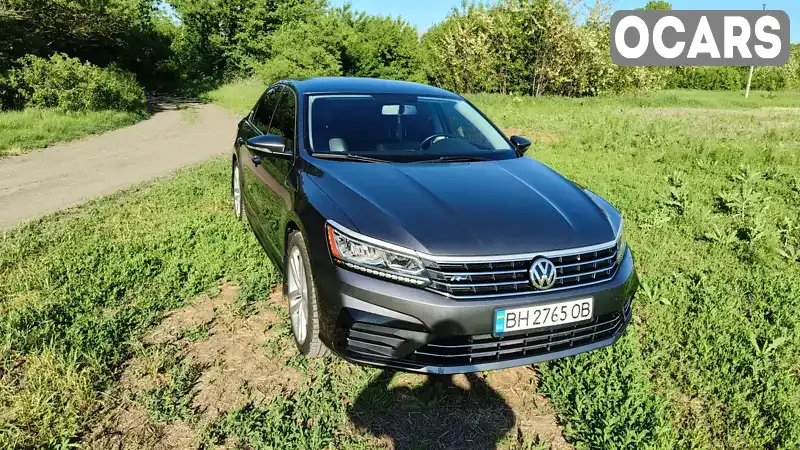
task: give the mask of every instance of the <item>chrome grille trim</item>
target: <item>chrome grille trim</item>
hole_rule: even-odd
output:
[[[541,257],[546,254],[525,255],[527,259],[511,259],[501,256],[494,259],[487,259],[483,257],[479,260],[470,257],[458,261],[448,257],[447,262],[423,260],[431,279],[428,290],[456,299],[473,299],[541,294],[585,287],[609,281],[615,276],[618,268],[616,241],[598,246],[586,247],[570,251],[550,252],[559,255],[547,257],[556,267],[557,275],[556,286],[546,290],[539,290],[533,287],[528,276],[528,271],[534,259]]]
[[[467,275],[470,276],[493,275],[498,275],[519,273],[523,274],[527,273],[527,269],[513,270],[498,271],[480,272],[468,272],[448,273],[443,271],[431,269],[427,269],[428,272],[440,275],[444,277],[453,276],[463,276]]]
[[[556,292],[566,290],[586,287],[606,282],[613,278],[613,276],[616,272],[615,270],[613,275],[607,278],[597,281],[586,283],[582,283],[577,286],[571,286],[556,288],[552,288],[545,291],[524,291],[505,293],[486,294],[466,295],[455,295],[442,291],[431,289],[430,290],[438,294],[446,296],[455,299],[463,299],[467,300],[472,299],[498,298],[519,296],[529,294],[536,294]]]
[[[588,272],[583,272],[575,274],[561,275],[558,276],[558,278],[564,280],[562,279],[579,278],[584,276],[588,276],[603,272],[606,272],[614,268],[612,267],[614,266],[610,267],[609,267],[596,270]]]
[[[531,260],[537,257],[544,257],[549,259],[574,255],[590,253],[597,251],[601,251],[616,246],[616,239],[602,244],[569,249],[553,251],[507,255],[481,256],[443,256],[433,255],[417,251],[417,255],[424,260],[429,262],[449,264],[450,263],[462,264],[477,263],[495,263],[525,260]]]
[[[442,285],[450,287],[479,287],[502,286],[523,285],[531,283],[527,279],[525,280],[503,282],[500,281],[487,283],[477,283],[461,284],[440,282],[435,283],[438,285]]]
[[[596,260],[582,261],[577,263],[561,265],[556,264],[557,269],[558,268],[564,268],[573,267],[590,264],[602,262],[608,260],[612,260],[617,256],[615,251],[615,253],[611,256],[607,257],[598,259]]]

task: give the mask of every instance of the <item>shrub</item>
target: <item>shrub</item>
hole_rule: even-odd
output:
[[[775,91],[782,90],[788,90],[796,86],[792,86],[795,74],[790,71],[788,67],[784,66],[776,67],[757,67],[754,72],[752,82],[751,88],[757,90]]]
[[[668,82],[668,87],[673,88],[701,90],[741,90],[746,79],[746,74],[741,68],[735,67],[680,67],[673,72]]]
[[[612,63],[609,52],[610,32],[608,12],[601,3],[589,9],[587,15],[579,15],[569,0],[504,0],[487,5],[480,3],[465,3],[462,9],[455,9],[444,21],[430,29],[422,38],[421,51],[424,70],[430,82],[447,89],[465,93],[490,92],[538,95],[547,94],[581,96],[638,89],[658,88],[662,86],[663,70],[646,68],[621,68]]]
[[[290,26],[283,26],[270,36],[272,57],[255,69],[260,78],[268,84],[286,78],[305,79],[320,76],[334,76],[341,75],[341,66],[332,49],[333,44],[319,30],[316,24],[306,24],[300,23]]]
[[[0,111],[4,111],[19,108],[23,102],[19,95],[19,93],[11,79],[4,75],[0,74]]]
[[[343,74],[350,76],[368,77],[415,81],[425,80],[420,68],[419,41],[417,29],[402,20],[361,14],[353,16],[350,11],[334,10],[340,23],[344,35],[341,56]]]
[[[53,108],[68,111],[104,110],[108,109],[130,111],[140,110],[145,104],[144,91],[132,74],[120,70],[115,67],[102,68],[87,62],[83,63],[78,58],[71,58],[63,54],[55,54],[47,59],[29,55],[18,60],[20,67],[10,72],[11,85],[16,89],[26,106]]]

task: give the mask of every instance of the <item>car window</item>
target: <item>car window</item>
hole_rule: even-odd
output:
[[[309,97],[309,115],[310,143],[313,152],[326,153],[353,153],[397,161],[462,156],[498,158],[513,157],[513,151],[506,139],[473,107],[465,101],[458,99],[423,97],[389,94],[361,95],[322,95]]]
[[[482,132],[476,127],[472,121],[468,120],[465,115],[460,112],[457,104],[451,103],[442,103],[443,114],[448,128],[451,132],[455,136],[466,140],[480,148],[492,148],[492,144]]]
[[[252,117],[251,121],[256,128],[263,133],[267,134],[276,106],[280,100],[282,91],[280,87],[275,87],[268,90],[266,94],[262,98],[256,108]]]
[[[296,97],[293,91],[289,88],[283,87],[281,90],[282,93],[280,102],[275,110],[269,130],[269,134],[273,134],[283,137],[287,151],[295,151],[296,111],[297,107],[296,102]]]

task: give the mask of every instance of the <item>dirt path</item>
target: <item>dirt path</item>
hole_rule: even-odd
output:
[[[133,126],[30,153],[22,156],[0,159],[0,230],[8,229],[22,222],[40,217],[66,207],[82,203],[89,199],[105,195],[137,183],[168,174],[177,169],[226,152],[233,141],[237,119],[222,108],[212,105],[184,104],[180,107],[169,103],[158,103],[152,117]]]

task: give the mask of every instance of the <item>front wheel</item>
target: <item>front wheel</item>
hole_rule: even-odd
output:
[[[302,354],[310,358],[315,358],[324,356],[329,352],[319,339],[319,318],[317,296],[310,265],[308,254],[304,240],[300,232],[294,232],[289,236],[285,264],[285,292],[288,299],[292,327],[295,343]]]

